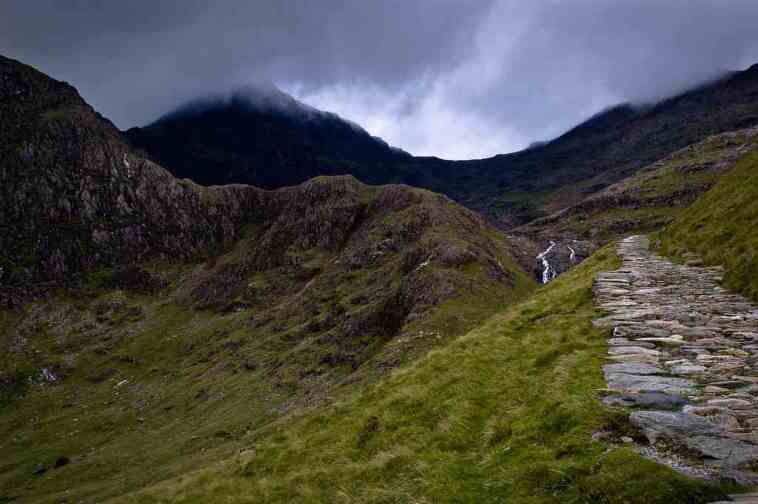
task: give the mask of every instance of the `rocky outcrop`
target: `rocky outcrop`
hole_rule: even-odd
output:
[[[647,237],[633,236],[621,241],[617,249],[624,262],[619,270],[598,275],[594,288],[597,304],[609,313],[595,325],[613,328],[609,337],[609,360],[614,362],[603,367],[610,395],[605,398],[605,404],[635,408],[630,417],[631,422],[639,428],[655,450],[663,441],[675,450],[697,456],[687,464],[672,464],[677,469],[694,474],[718,475],[743,482],[757,482],[758,475],[739,469],[758,459],[758,308],[739,295],[729,293],[720,287],[722,269],[675,264],[650,252]],[[658,454],[659,460],[672,460]]]
[[[242,222],[263,218],[269,213],[272,197],[253,187],[237,186],[203,188],[187,180],[177,180],[162,168],[136,154],[123,140],[118,130],[83,101],[74,88],[65,83],[53,80],[31,68],[9,59],[0,58],[0,233],[0,285],[21,287],[48,282],[64,283],[81,271],[95,266],[123,263],[157,257],[185,259],[212,245],[229,243],[236,239]]]

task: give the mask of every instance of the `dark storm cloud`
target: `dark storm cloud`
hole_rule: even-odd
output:
[[[123,128],[150,121],[184,101],[200,95],[225,91],[255,81],[271,81],[315,106],[336,111],[410,152],[459,158],[484,156],[523,147],[530,142],[554,136],[591,114],[620,101],[652,101],[758,60],[758,3],[754,0],[557,1],[461,0],[379,1],[339,0],[255,2],[239,0],[212,2],[199,0],[163,1],[5,0],[0,18],[0,51],[74,84],[95,107]]]

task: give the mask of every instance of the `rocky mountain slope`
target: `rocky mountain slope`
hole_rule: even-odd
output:
[[[371,136],[359,126],[342,119],[334,114],[320,111],[301,103],[274,87],[258,85],[236,91],[228,96],[212,97],[188,104],[145,127],[129,129],[125,134],[135,146],[144,150],[159,163],[167,167],[178,177],[191,179],[203,185],[243,183],[271,189],[298,184],[318,175],[351,174],[368,183],[387,183],[396,181],[394,165],[410,158],[408,154],[387,145],[383,140]]]
[[[12,60],[0,59],[1,200],[0,315],[0,449],[5,456],[0,468],[0,499],[58,503],[61,499],[101,500],[228,456],[245,445],[245,435],[286,416],[331,403],[418,359],[533,290],[536,282],[516,264],[513,246],[480,216],[441,195],[400,185],[366,186],[351,176],[315,178],[302,185],[271,191],[241,185],[205,187],[175,177],[134,150],[114,127],[84,102],[73,88]]]
[[[205,188],[188,181],[177,180],[163,169],[134,152],[114,126],[96,113],[69,84],[53,80],[31,68],[6,58],[0,58],[0,215],[1,282],[5,286],[24,288],[51,281],[62,283],[81,271],[99,265],[111,265],[157,257],[189,258],[210,246],[229,244],[238,237],[242,222],[267,217],[272,200],[262,191],[251,187],[229,186],[221,188]]]

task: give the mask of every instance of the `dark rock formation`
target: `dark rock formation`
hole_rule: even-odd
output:
[[[178,180],[162,168],[136,154],[122,138],[118,130],[83,101],[74,88],[65,83],[53,80],[29,67],[9,59],[0,58],[0,229],[0,272],[2,285],[21,286],[50,281],[64,282],[80,271],[101,264],[115,264],[155,257],[188,258],[209,245],[229,243],[236,239],[242,222],[266,217],[269,199],[263,191],[250,187],[235,186],[203,188],[187,180]]]

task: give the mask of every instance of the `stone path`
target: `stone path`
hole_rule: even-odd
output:
[[[719,286],[722,269],[678,265],[650,252],[647,236],[631,236],[621,241],[617,249],[624,262],[619,270],[599,274],[595,280],[594,293],[596,301],[609,315],[594,322],[597,326],[612,327],[609,337],[609,363],[603,367],[609,393],[603,401],[608,405],[632,408],[630,419],[642,432],[651,444],[640,451],[683,472],[699,476],[728,478],[743,483],[758,483],[758,474],[747,471],[745,466],[758,460],[758,308],[742,297],[728,292]]]

